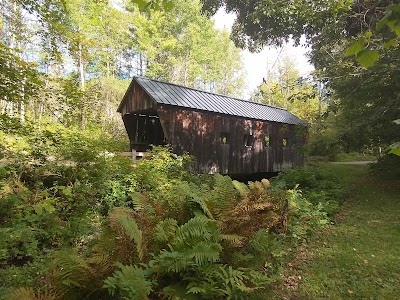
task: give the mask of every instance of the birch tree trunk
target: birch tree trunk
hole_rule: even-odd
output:
[[[78,47],[79,51],[79,69],[81,85],[82,96],[81,101],[81,129],[84,130],[86,129],[87,119],[86,120],[85,94],[84,96],[85,89],[85,85],[84,68],[82,44],[80,42]]]

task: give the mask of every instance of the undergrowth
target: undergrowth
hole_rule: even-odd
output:
[[[307,239],[313,231],[328,223],[327,204],[335,194],[333,186],[327,195],[322,192],[329,184],[320,185],[321,174],[313,175],[310,170],[298,178],[288,173],[279,177],[272,184],[267,180],[245,184],[221,175],[197,175],[188,171],[193,159],[189,155],[177,156],[167,148],[155,148],[148,158],[141,160],[136,167],[131,166],[129,160],[108,155],[113,149],[105,135],[55,127],[43,128],[42,133],[30,134],[29,125],[15,125],[14,131],[3,124],[0,131],[2,164],[0,168],[0,299],[201,299],[262,299],[266,291],[279,281],[279,275],[294,246]]]
[[[281,187],[291,189],[297,187],[302,191],[304,197],[309,201],[315,205],[320,205],[324,211],[326,211],[332,220],[339,209],[341,204],[345,198],[347,191],[342,179],[339,174],[334,172],[333,170],[319,167],[303,167],[305,168],[296,167],[286,172],[282,172],[278,176],[274,178],[273,182],[280,185]]]

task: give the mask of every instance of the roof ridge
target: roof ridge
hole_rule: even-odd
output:
[[[148,79],[146,80],[154,81],[162,83],[176,86],[192,90],[209,94],[214,95],[222,96],[223,97],[240,101],[259,105],[273,108],[289,112],[287,109],[275,106],[262,103],[256,102],[251,101],[229,96],[217,93],[213,93],[211,92],[198,89],[192,87],[188,87],[181,84],[178,84],[165,81],[161,80],[153,79],[143,76],[133,76],[133,78]]]

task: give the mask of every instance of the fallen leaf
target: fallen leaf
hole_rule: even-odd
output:
[[[349,290],[347,291],[349,295],[351,295],[355,292],[351,291],[353,290]]]

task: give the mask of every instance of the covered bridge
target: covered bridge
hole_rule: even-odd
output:
[[[303,155],[299,151],[304,143],[306,123],[286,110],[279,108],[229,97],[165,82],[153,80],[143,77],[134,77],[118,109],[122,116],[125,127],[129,136],[131,150],[145,151],[152,145],[170,145],[176,154],[188,152],[196,158],[196,167],[199,172],[230,174],[245,174],[269,172],[275,172],[303,164]]]

